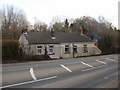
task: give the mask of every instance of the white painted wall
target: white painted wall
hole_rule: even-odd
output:
[[[22,47],[23,51],[27,54],[29,54],[29,45],[30,47],[29,43],[25,37],[24,34],[21,34],[20,38],[19,39],[20,46]]]
[[[74,53],[75,58],[76,57],[79,56],[92,55],[94,54],[94,43],[90,42],[86,42],[86,43],[74,43],[75,46],[77,46],[77,53]],[[62,43],[61,46],[61,53],[60,57],[66,58],[70,58],[73,57],[73,43]],[[70,45],[70,53],[69,54],[65,54],[65,45]],[[87,53],[83,53],[83,48],[84,44],[86,44],[88,47],[88,52]]]
[[[42,51],[41,55],[42,55],[44,55],[45,51],[45,45],[47,47],[48,55],[52,58],[61,58],[59,57],[66,58],[72,58],[73,56],[73,49],[72,45],[74,44],[71,43],[67,43],[69,44],[65,43],[63,44],[53,44],[55,45],[51,44],[46,44],[48,45],[44,44],[38,44],[30,45],[30,49],[29,54],[34,55],[39,55],[41,54],[38,54],[38,51],[37,46],[42,46]],[[74,53],[74,57],[83,56],[91,55],[98,54],[99,54],[99,51],[95,50],[94,49],[94,44],[92,43],[75,43],[74,45],[78,46],[77,47],[77,53]],[[65,54],[65,45],[70,45],[70,53],[69,54]],[[87,44],[88,48],[88,52],[87,53],[83,53],[83,48],[84,44]],[[54,47],[53,46],[54,53],[52,56],[51,53],[49,51],[49,45],[53,45]]]
[[[29,44],[29,43],[25,37],[24,34],[21,34],[20,39],[19,37],[19,42],[21,45],[25,45]]]
[[[59,46],[61,46],[61,52],[60,57],[65,58],[69,58],[73,57],[72,51],[71,46],[72,48],[72,44],[70,43],[63,43]],[[70,53],[66,54],[65,53],[65,45],[70,45]]]
[[[31,54],[35,55],[39,55],[41,54],[38,54],[38,50],[37,46],[42,46],[42,51],[41,55],[43,55],[45,54],[45,47],[47,47],[47,49],[48,55],[52,58],[59,58],[60,56],[60,45],[58,44],[33,44],[29,46],[31,47],[31,52],[30,50]],[[53,53],[55,54],[52,54],[49,50],[49,46],[52,46],[53,45]]]

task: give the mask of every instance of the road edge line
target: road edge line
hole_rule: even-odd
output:
[[[0,89],[5,88],[16,86],[27,84],[33,83],[36,82],[43,81],[51,79],[57,78],[57,76],[53,76],[45,78],[32,81],[24,82],[15,84],[3,86],[4,87],[0,87]]]

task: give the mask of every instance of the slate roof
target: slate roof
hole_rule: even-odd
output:
[[[55,35],[56,39],[52,39],[51,36],[50,32],[28,32],[28,34],[24,34],[26,38],[30,44],[54,44],[67,43],[82,42],[93,42],[91,39],[84,35],[77,34],[69,33],[55,32]]]

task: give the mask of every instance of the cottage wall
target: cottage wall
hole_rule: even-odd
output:
[[[67,43],[61,44],[61,53],[60,57],[64,58],[68,58],[81,56],[94,55],[94,43],[90,42],[86,42],[88,43],[76,43],[72,44],[74,43],[68,43],[70,44]],[[66,55],[65,50],[65,45],[69,45],[70,47],[70,53],[67,53]],[[84,46],[85,45],[87,45],[88,51],[89,52],[85,53],[83,52]],[[77,46],[77,53],[73,53],[73,45],[76,46]],[[74,54],[74,55],[73,56],[73,54]]]
[[[72,48],[72,44],[70,43],[62,43],[61,46],[61,52],[60,57],[65,58],[69,58],[73,57],[72,51],[71,46]],[[65,53],[65,45],[69,45],[70,47],[70,53]]]
[[[20,46],[21,46],[23,51],[27,54],[29,54],[29,43],[25,37],[24,34],[21,34],[20,38],[19,39]]]
[[[24,35],[25,34],[21,34],[20,38],[19,39],[19,43],[22,45],[28,45],[29,44],[27,40]]]
[[[34,55],[44,55],[45,53],[45,47],[47,47],[47,54],[52,58],[59,58],[60,56],[60,45],[58,44],[32,44],[34,45],[30,45],[31,51],[30,49],[30,54]],[[40,53],[42,54],[38,53],[38,49],[37,46],[42,46],[42,50],[40,51],[43,53]],[[53,46],[53,52],[52,54],[49,50],[49,46]]]
[[[69,58],[81,56],[85,56],[97,54],[99,53],[100,55],[99,51],[95,50],[94,44],[92,43],[75,43],[74,45],[77,46],[77,53],[73,53],[73,45],[72,43],[66,43],[62,44],[46,44],[48,45],[44,44],[38,44],[30,45],[27,47],[26,48],[26,52],[30,54],[30,55],[44,55],[45,53],[45,47],[47,47],[47,54],[52,58]],[[70,53],[65,53],[65,45],[69,45],[70,47]],[[42,46],[42,53],[40,54],[38,53],[38,49],[37,46]],[[87,45],[88,49],[88,52],[86,53],[83,52],[84,46],[85,45]],[[49,49],[49,45],[50,46],[53,45],[53,53],[50,53]]]

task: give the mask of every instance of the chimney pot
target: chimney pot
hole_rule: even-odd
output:
[[[27,34],[27,29],[23,29],[22,32],[22,34]]]
[[[98,40],[96,39],[92,40],[94,41],[94,44],[97,48],[98,46]]]
[[[80,34],[82,35],[83,34],[83,30],[81,26],[80,28]]]
[[[56,39],[54,30],[51,30],[51,35],[52,39]]]

